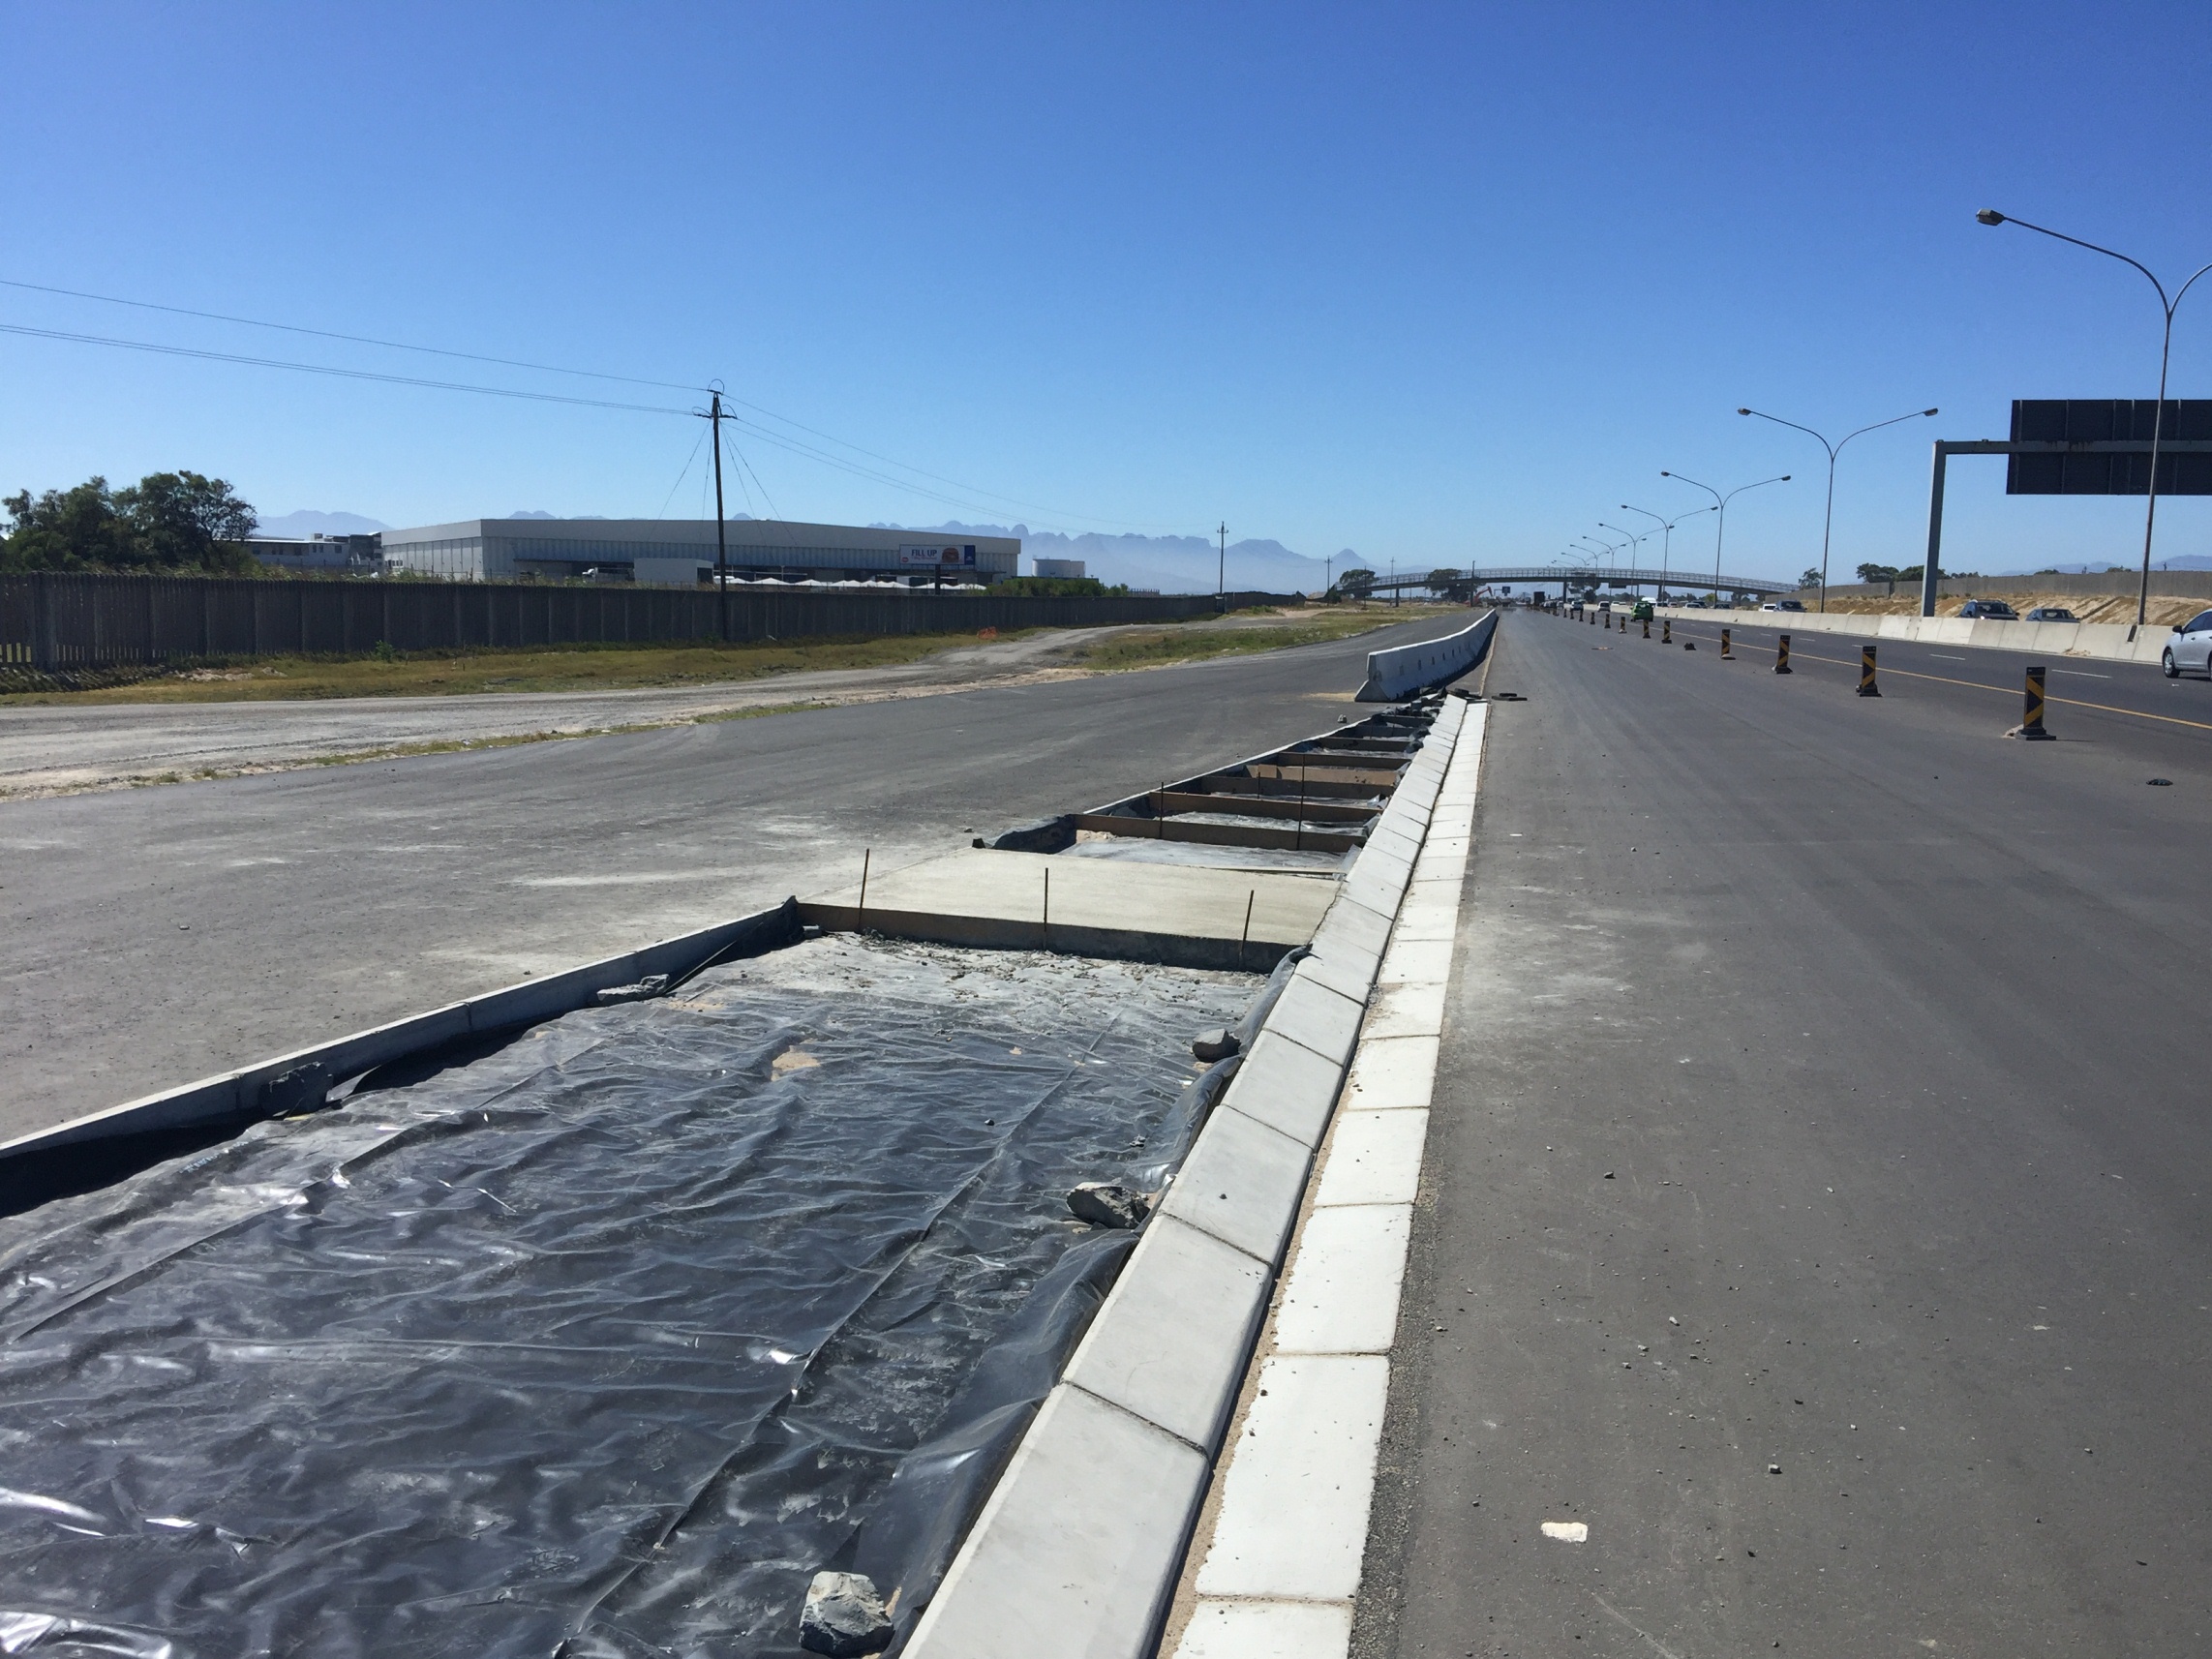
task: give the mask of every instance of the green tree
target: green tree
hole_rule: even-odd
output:
[[[106,478],[97,476],[65,492],[47,491],[35,499],[26,489],[3,501],[10,516],[10,532],[0,550],[0,568],[66,570],[115,568],[131,562],[135,537],[116,508]]]
[[[258,523],[253,507],[235,495],[228,482],[186,471],[147,475],[137,486],[115,493],[115,505],[140,538],[145,564],[166,568],[196,567],[209,571],[252,568],[253,560],[242,545]]]
[[[1376,578],[1373,570],[1358,566],[1353,566],[1345,570],[1337,579],[1336,587],[1347,595],[1363,596],[1371,590]]]
[[[208,572],[250,572],[257,566],[243,543],[258,523],[253,507],[235,496],[228,482],[187,471],[147,475],[136,485],[114,491],[101,475],[66,491],[47,491],[35,498],[25,489],[0,502],[10,516],[9,533],[0,544],[0,568],[18,570],[197,570]]]
[[[1812,588],[1821,587],[1823,583],[1822,571],[1817,567],[1808,567],[1801,576],[1801,588]]]
[[[1900,574],[1896,568],[1867,561],[1857,566],[1857,572],[1862,582],[1869,585],[1877,583],[1894,583]]]

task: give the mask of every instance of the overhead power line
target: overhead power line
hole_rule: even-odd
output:
[[[946,504],[995,516],[1012,506],[1057,519],[1123,528],[1171,528],[1106,519],[1007,496],[904,463],[724,392],[722,398],[762,417],[902,472],[965,493],[954,497],[856,465],[735,415],[725,415],[763,439],[853,475]],[[403,342],[2,278],[0,287],[212,321],[541,373],[560,374],[669,390],[704,393],[708,387]],[[2,323],[0,332],[240,364],[427,388],[642,412],[689,413],[694,411],[432,379]]]

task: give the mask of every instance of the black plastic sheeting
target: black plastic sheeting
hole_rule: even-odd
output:
[[[1186,1047],[1196,1030],[1234,1022],[1256,996],[1258,977],[837,937],[708,972],[667,1000],[567,1015],[481,1061],[305,1119],[261,1125],[223,1146],[0,1223],[0,1653],[57,1655],[796,1655],[798,1609],[811,1573],[836,1566],[898,1590],[902,1633],[933,1588],[982,1499],[1135,1240],[1072,1222],[1063,1196],[1080,1179],[1159,1187],[1234,1063],[1199,1074]]]

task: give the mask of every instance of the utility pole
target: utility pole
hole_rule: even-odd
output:
[[[726,547],[721,453],[719,443],[719,421],[722,415],[717,388],[711,395],[710,418],[714,454],[714,468],[717,542],[716,572],[718,629],[720,639],[726,646],[730,639]]]
[[[1226,616],[1226,520],[1219,526],[1220,547],[1217,579],[1217,607]]]

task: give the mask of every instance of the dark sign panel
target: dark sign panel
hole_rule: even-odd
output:
[[[2011,437],[2016,441],[2088,442],[2117,440],[2150,441],[2158,400],[2015,400]],[[2008,458],[2007,494],[2146,495],[2151,458],[2147,453],[2013,455]],[[2161,495],[2212,495],[2212,454],[2161,454],[2158,490]],[[2162,440],[2212,440],[2212,400],[2167,400]]]

